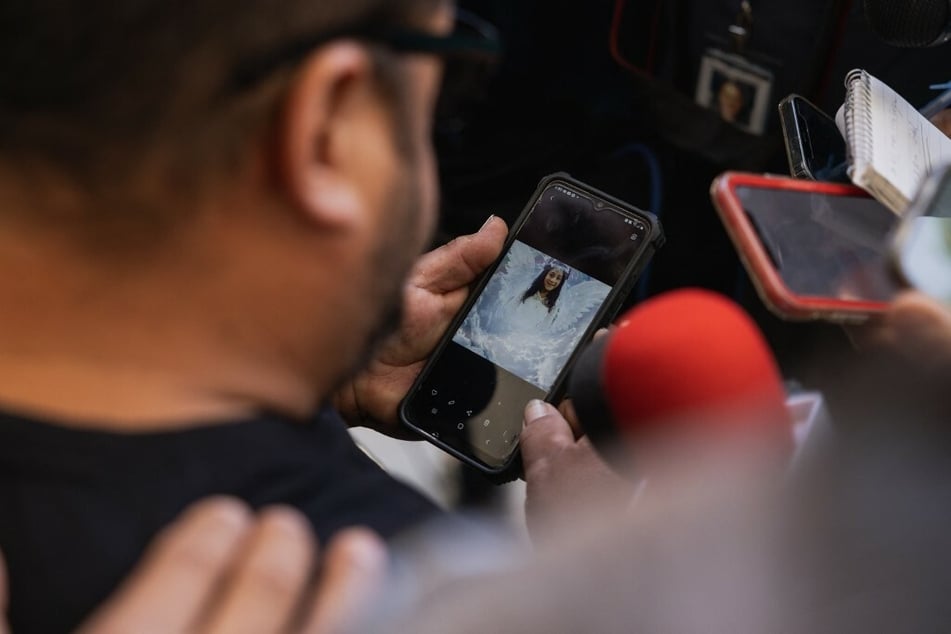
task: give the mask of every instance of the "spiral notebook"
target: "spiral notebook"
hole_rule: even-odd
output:
[[[846,141],[850,165],[848,172],[853,183],[864,189],[897,214],[901,215],[914,197],[921,183],[928,174],[951,161],[951,140],[927,120],[910,104],[888,86],[863,70],[857,68],[846,75],[846,99],[837,119]]]

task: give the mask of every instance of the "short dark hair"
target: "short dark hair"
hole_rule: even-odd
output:
[[[236,63],[303,34],[333,30],[350,25],[368,23],[410,25],[428,16],[440,0],[7,0],[0,4],[0,160],[19,165],[37,161],[72,175],[81,183],[94,182],[128,166],[140,150],[175,144],[187,150],[185,161],[199,167],[254,132],[254,123],[260,124],[274,98],[244,94],[228,95],[223,90]]]

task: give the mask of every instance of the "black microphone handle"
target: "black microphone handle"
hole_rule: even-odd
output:
[[[583,430],[598,452],[613,468],[622,473],[630,473],[632,466],[629,454],[622,445],[622,432],[618,428],[615,414],[610,408],[603,381],[603,361],[609,344],[612,338],[610,334],[591,343],[582,353],[575,364],[571,374],[567,396],[571,398],[574,409]]]

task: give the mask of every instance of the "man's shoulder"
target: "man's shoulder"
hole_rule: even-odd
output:
[[[133,566],[155,535],[192,503],[220,493],[244,499],[253,509],[279,504],[295,506],[308,516],[321,543],[341,528],[360,524],[388,538],[437,515],[438,509],[420,494],[393,479],[355,447],[344,424],[334,412],[323,411],[307,422],[294,422],[270,415],[167,432],[146,434],[121,434],[74,429],[49,421],[0,413],[0,535],[0,547],[7,560],[9,576],[17,594],[9,612],[13,623],[25,626],[23,631],[65,631],[73,627],[108,595]],[[46,610],[51,595],[60,597],[55,611]]]
[[[0,464],[26,488],[43,483],[71,496],[84,495],[79,483],[93,484],[98,503],[121,508],[131,501],[133,509],[142,498],[153,500],[147,512],[156,520],[170,518],[188,504],[209,495],[225,494],[238,496],[256,508],[276,503],[297,506],[309,516],[321,540],[346,525],[361,524],[388,537],[436,513],[436,507],[424,496],[392,478],[354,444],[341,417],[327,407],[306,421],[291,421],[275,414],[261,414],[246,419],[193,425],[179,430],[155,433],[125,434],[85,430],[62,426],[53,421],[0,412]]]

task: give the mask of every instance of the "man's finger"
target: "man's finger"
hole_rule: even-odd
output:
[[[536,463],[540,463],[575,442],[574,434],[570,425],[554,406],[539,400],[533,400],[527,406],[525,410],[523,430],[520,437],[520,444],[522,457],[526,473],[530,471]]]
[[[931,122],[947,136],[951,137],[951,109],[947,109],[938,113],[931,118]]]
[[[97,634],[101,632],[119,632],[158,633],[187,631],[192,628],[252,525],[251,513],[243,503],[229,498],[214,498],[196,504],[157,538],[147,553],[144,561],[110,601],[94,615],[80,631],[86,634]]]
[[[917,291],[905,291],[894,299],[886,312],[861,325],[846,327],[846,331],[854,346],[859,349],[870,348],[891,349],[902,353],[905,358],[914,359],[917,364],[938,367],[951,361],[951,312],[943,305]]]
[[[262,634],[287,631],[309,579],[315,554],[315,543],[308,521],[298,511],[283,507],[274,507],[263,512],[252,535],[247,540],[241,557],[232,570],[231,576],[207,621],[203,630],[211,634],[221,633],[236,634]]]
[[[477,233],[459,237],[445,245],[421,257],[411,280],[411,284],[437,294],[441,294],[464,287],[473,281],[499,256],[507,234],[507,226],[501,218],[492,215]]]
[[[327,549],[322,568],[323,573],[316,589],[313,604],[302,631],[307,634],[327,634],[350,629],[354,624],[354,619],[366,613],[368,606],[373,605],[372,597],[378,590],[385,576],[387,563],[386,549],[381,539],[368,530],[356,528],[344,531],[332,540]]]
[[[904,347],[909,358],[914,358],[927,367],[939,367],[951,363],[951,312],[942,304],[919,292],[906,292],[896,298],[885,317],[885,322],[895,343]]]
[[[579,420],[571,399],[565,399],[559,404],[558,409],[559,412],[571,428],[576,439],[582,437],[585,433],[584,429]]]
[[[894,301],[891,308],[886,316],[888,321],[901,330],[901,335],[910,335],[923,328],[933,333],[937,336],[947,336],[951,341],[951,311],[944,305],[922,293],[915,291],[910,291],[899,295]]]

